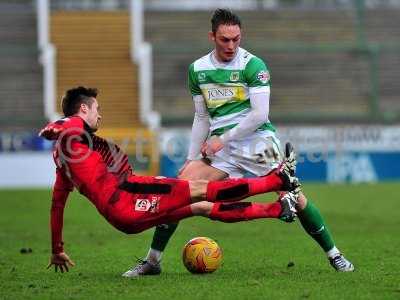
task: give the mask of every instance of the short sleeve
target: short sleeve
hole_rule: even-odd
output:
[[[202,94],[199,86],[198,83],[194,69],[194,63],[192,63],[189,68],[188,77],[189,90],[193,96],[200,95]]]
[[[261,59],[257,57],[254,57],[250,59],[250,60],[247,64],[244,71],[245,79],[249,87],[268,86],[270,85],[270,74],[268,68],[265,63]]]

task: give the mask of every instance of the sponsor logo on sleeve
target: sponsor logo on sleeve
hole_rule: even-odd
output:
[[[204,82],[206,79],[206,74],[202,72],[200,73],[198,73],[198,81],[200,82]]]
[[[264,84],[268,82],[270,79],[270,75],[268,71],[264,70],[260,71],[257,75],[257,79]]]

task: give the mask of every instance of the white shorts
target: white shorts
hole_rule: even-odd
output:
[[[257,176],[264,176],[277,167],[282,160],[282,154],[279,139],[274,134],[269,131],[264,131],[260,132],[256,132],[245,138],[239,140],[231,141],[225,145],[223,149],[219,151],[212,156],[208,157],[211,162],[211,166],[229,174],[229,177],[241,178],[248,173]]]

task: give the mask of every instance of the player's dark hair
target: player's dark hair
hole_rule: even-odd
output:
[[[222,9],[220,8],[216,10],[215,10],[211,19],[212,31],[215,34],[217,30],[220,25],[238,25],[241,29],[241,21],[239,17],[230,10],[226,9]]]
[[[80,86],[79,87],[70,89],[65,94],[62,99],[62,109],[65,117],[71,116],[75,114],[79,111],[80,105],[83,103],[91,107],[93,100],[92,98],[96,98],[99,91],[95,88],[88,88]]]

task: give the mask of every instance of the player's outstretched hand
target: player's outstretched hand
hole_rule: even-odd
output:
[[[59,268],[62,274],[64,271],[68,272],[69,270],[68,266],[71,267],[75,266],[75,264],[69,257],[65,252],[63,252],[56,254],[52,254],[50,261],[47,267],[48,270],[53,264],[55,267],[55,272],[57,272]]]
[[[38,135],[45,138],[49,140],[53,140],[57,139],[59,135],[63,129],[63,127],[56,125],[58,124],[51,123],[41,130]]]

